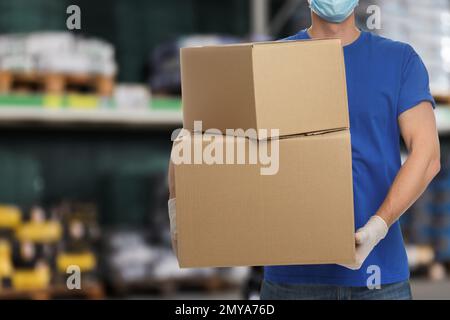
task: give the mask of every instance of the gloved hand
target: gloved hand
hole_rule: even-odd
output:
[[[356,249],[356,263],[353,265],[341,265],[352,270],[359,270],[363,264],[366,259],[374,248],[387,234],[389,229],[385,221],[379,216],[375,215],[376,216],[372,216],[365,226],[357,230],[355,235]]]
[[[176,198],[173,198],[168,201],[168,208],[170,224],[170,229],[172,245],[173,250],[175,254],[176,256],[177,254],[177,237],[176,216]]]

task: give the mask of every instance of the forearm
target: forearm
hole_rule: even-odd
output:
[[[408,159],[399,171],[390,189],[386,198],[375,215],[371,217],[365,225],[357,230],[355,236],[356,247],[355,258],[355,263],[351,265],[345,265],[343,266],[353,270],[359,270],[364,262],[379,242],[385,238],[388,233],[390,227],[417,199],[423,192],[428,185],[439,170],[439,152],[437,147],[429,146],[425,148],[414,148]]]
[[[400,170],[385,200],[379,209],[376,214],[382,218],[390,226],[398,220],[405,211],[409,209],[414,202],[420,197],[440,169],[439,152],[418,150],[412,152]]]

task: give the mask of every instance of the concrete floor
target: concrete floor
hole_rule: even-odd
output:
[[[438,282],[433,282],[429,280],[412,280],[411,285],[414,299],[419,300],[450,300],[450,280]],[[240,295],[239,291],[231,291],[227,292],[223,292],[209,295],[202,293],[182,293],[172,296],[158,297],[154,296],[138,297],[129,297],[132,299],[164,299],[187,300],[203,300],[207,299],[216,300],[231,300],[240,299]]]
[[[421,300],[450,300],[450,280],[445,281],[435,282],[427,280],[412,280],[411,285],[414,299]]]

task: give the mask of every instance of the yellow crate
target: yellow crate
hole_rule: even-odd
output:
[[[70,253],[63,253],[58,255],[57,260],[57,267],[59,272],[65,273],[68,267],[72,265],[78,266],[81,272],[87,272],[91,271],[95,269],[97,263],[96,258],[94,254],[90,252],[83,253],[76,254]]]
[[[17,206],[0,205],[0,228],[7,228],[12,229],[17,227],[21,222],[22,217],[22,213],[20,209]]]
[[[50,283],[51,275],[50,271],[48,267],[39,267],[33,270],[14,270],[12,277],[12,285],[14,289],[19,290],[35,290],[44,289],[48,287]]]
[[[40,243],[51,243],[56,242],[61,239],[62,235],[62,228],[60,223],[51,221],[49,222],[32,222],[23,224],[17,228],[16,233],[16,238],[22,241],[30,241]]]

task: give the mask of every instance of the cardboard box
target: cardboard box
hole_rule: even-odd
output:
[[[184,124],[184,128],[193,130],[194,121],[202,120],[203,130],[215,128],[225,133],[225,129],[279,129],[281,137],[310,132],[349,127],[343,51],[340,40],[328,40],[273,42],[209,47],[185,48],[181,49],[181,66]]]
[[[190,132],[176,140],[171,159],[177,158],[175,169],[175,182],[177,199],[178,258],[181,267],[217,267],[265,265],[330,264],[352,264],[355,258],[351,150],[343,50],[339,40],[321,40],[317,41],[279,42],[181,49],[184,125]],[[265,139],[260,135],[251,140],[243,134],[248,129],[278,129],[281,139]],[[194,128],[194,121],[202,120],[201,129]],[[243,130],[229,133],[226,129]]]
[[[175,174],[177,201],[178,257],[180,267],[216,267],[270,265],[352,263],[355,257],[351,151],[349,130],[309,136],[303,135],[272,141],[260,141],[243,138],[217,136],[196,140],[191,136],[185,136],[176,141],[173,153],[180,153],[181,147],[188,148],[192,159],[195,148],[207,154],[211,149],[223,147],[224,155],[228,148],[233,148],[235,161],[238,156],[237,145],[244,144],[246,155],[250,154],[250,148],[272,150],[272,144],[278,142],[279,154],[278,171],[272,175],[261,175],[261,164],[205,164],[179,164],[175,166]]]

